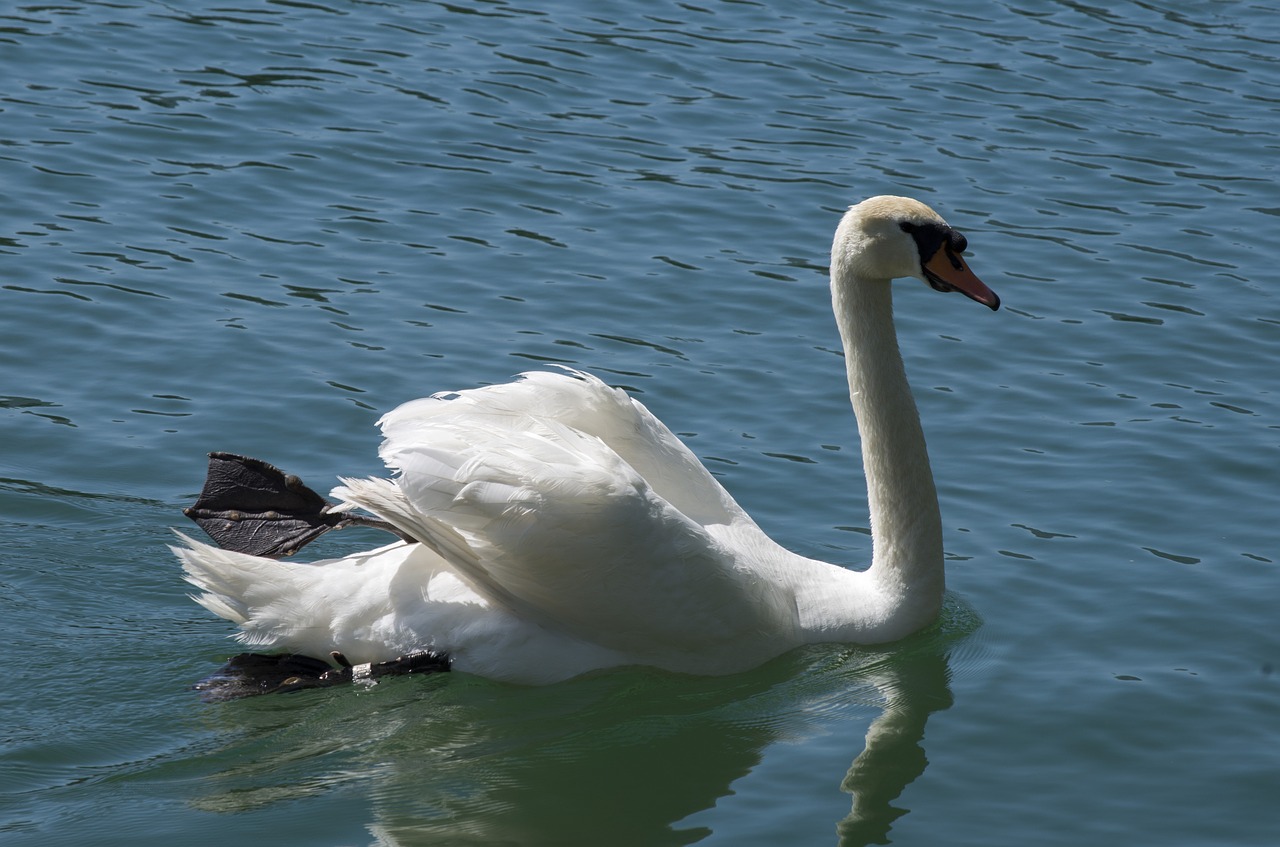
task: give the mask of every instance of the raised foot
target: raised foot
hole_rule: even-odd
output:
[[[368,526],[403,536],[384,521],[351,513],[332,511],[333,506],[294,475],[286,473],[264,461],[227,452],[209,453],[209,465],[205,484],[195,504],[183,513],[195,522],[222,548],[252,555],[276,558],[290,556],[329,530],[353,526]]]

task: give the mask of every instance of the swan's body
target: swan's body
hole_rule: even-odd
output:
[[[769,539],[676,436],[634,399],[587,374],[538,372],[510,383],[411,401],[384,416],[382,458],[398,475],[395,480],[348,480],[334,495],[385,520],[409,539],[373,551],[322,562],[293,564],[192,543],[177,550],[204,606],[240,626],[239,639],[257,648],[326,657],[336,650],[354,662],[375,662],[426,649],[451,657],[454,669],[515,682],[548,683],[605,667],[638,663],[702,675],[744,670],[802,644],[820,642],[879,643],[896,640],[930,623],[938,613],[944,588],[941,522],[924,439],[896,344],[889,280],[908,276],[926,279],[940,290],[957,289],[995,309],[999,302],[959,259],[965,243],[930,208],[907,198],[877,197],[849,209],[836,232],[831,267],[833,304],[845,349],[851,397],[861,434],[873,530],[873,562],[866,571],[853,571],[793,554]]]

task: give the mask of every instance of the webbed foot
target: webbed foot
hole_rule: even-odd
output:
[[[209,465],[205,484],[195,504],[183,513],[195,522],[222,548],[248,554],[274,558],[290,556],[329,530],[353,526],[370,526],[403,536],[384,521],[351,513],[332,511],[333,506],[294,475],[285,473],[267,462],[231,453],[215,452],[209,454]]]
[[[252,696],[334,686],[355,681],[375,681],[383,676],[446,672],[450,670],[450,661],[447,656],[428,651],[405,655],[389,661],[354,666],[340,653],[330,654],[342,666],[334,669],[327,662],[303,655],[245,653],[233,657],[214,674],[192,686],[206,702],[218,702]]]

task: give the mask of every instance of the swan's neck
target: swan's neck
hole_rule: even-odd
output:
[[[857,419],[868,492],[874,556],[869,572],[885,616],[911,631],[933,619],[940,608],[944,586],[941,519],[923,432],[900,354],[893,322],[892,287],[888,281],[848,278],[856,271],[837,258],[833,263],[833,304],[844,346],[852,405]]]

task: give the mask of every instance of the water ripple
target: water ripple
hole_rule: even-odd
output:
[[[178,507],[197,484],[207,449],[232,449],[268,457],[320,484],[335,475],[378,472],[374,422],[381,411],[415,395],[504,379],[519,369],[562,363],[591,368],[635,392],[702,456],[771,534],[800,551],[862,566],[868,560],[866,503],[826,290],[826,256],[833,221],[847,202],[875,193],[912,193],[936,205],[972,244],[972,263],[1007,307],[994,317],[906,283],[899,288],[899,324],[943,502],[950,585],[988,620],[954,684],[958,707],[927,740],[932,765],[902,798],[905,828],[947,820],[946,836],[913,833],[918,841],[982,842],[997,825],[1012,838],[1271,843],[1248,822],[1268,819],[1270,782],[1236,782],[1212,798],[1221,832],[1166,810],[1203,808],[1204,778],[1266,772],[1275,692],[1257,671],[1277,650],[1270,631],[1276,557],[1274,461],[1280,398],[1274,190],[1280,116],[1280,15],[1267,3],[928,2],[908,11],[883,0],[866,4],[243,2],[26,5],[1,11],[0,174],[7,213],[0,228],[6,640],[31,654],[64,648],[66,667],[82,668],[106,638],[150,653],[146,665],[120,648],[88,672],[105,712],[125,727],[89,762],[102,732],[75,673],[25,681],[48,709],[30,719],[69,743],[46,749],[51,765],[21,763],[22,774],[45,780],[16,820],[120,823],[119,832],[140,832],[118,788],[163,748],[171,804],[145,808],[180,832],[190,821],[191,786],[210,771],[229,771],[254,810],[220,821],[306,841],[303,825],[370,796],[409,804],[423,767],[363,734],[360,778],[318,765],[345,754],[282,729],[297,756],[281,773],[267,743],[248,762],[202,747],[216,761],[207,767],[183,752],[194,734],[252,733],[255,717],[204,728],[166,688],[220,652],[223,630],[188,606],[174,570],[154,563]],[[785,699],[747,698],[742,721],[712,721],[713,737],[769,740],[741,746],[702,810],[650,817],[656,844],[704,824],[728,842],[827,840],[842,810],[822,806],[850,764],[769,728],[797,726]],[[467,748],[465,721],[409,729],[429,763],[461,769],[448,755]],[[416,695],[340,703],[327,712],[334,734],[384,707],[390,722],[417,713]],[[846,686],[810,702],[826,728],[872,708]],[[504,749],[475,755],[515,820],[531,820],[505,781]],[[1150,730],[1127,717],[1162,715],[1160,742],[1179,766],[1122,740]],[[581,752],[566,721],[563,746],[543,751],[556,768]],[[769,821],[758,798],[784,796],[798,817]],[[1064,791],[1060,807],[991,801]],[[574,699],[543,692],[526,700],[553,714]],[[1189,689],[1191,667],[1235,696]],[[643,714],[625,727],[633,741],[662,726]],[[1234,726],[1236,738],[1199,742],[1208,723]],[[458,823],[441,807],[422,811],[439,833]],[[275,727],[295,706],[263,707],[261,721]],[[1085,737],[1089,749],[1056,749],[1054,738]],[[447,710],[466,686],[428,699]],[[507,749],[529,749],[527,719]]]

